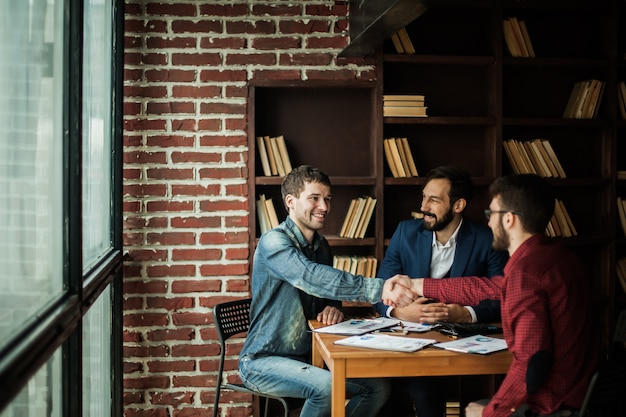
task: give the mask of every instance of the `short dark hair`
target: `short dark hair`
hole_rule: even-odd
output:
[[[555,204],[555,196],[546,180],[539,176],[534,174],[516,174],[498,178],[490,185],[489,192],[491,198],[499,197],[501,205],[501,210],[514,211],[523,213],[520,217],[524,230],[530,233],[544,233],[547,226],[554,212]]]
[[[429,171],[426,176],[426,183],[434,179],[448,179],[451,185],[449,193],[450,203],[453,204],[461,198],[465,199],[468,204],[473,197],[474,191],[474,185],[469,175],[466,171],[454,166],[440,166]]]
[[[281,193],[284,204],[285,199],[288,194],[298,197],[305,187],[305,183],[309,183],[316,182],[330,187],[331,185],[329,177],[319,169],[309,165],[302,165],[295,168],[284,177],[281,186]]]

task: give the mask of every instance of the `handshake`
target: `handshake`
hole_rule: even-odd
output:
[[[410,304],[423,294],[423,279],[411,279],[410,276],[397,274],[384,282],[381,298],[385,305],[393,307],[403,307]]]

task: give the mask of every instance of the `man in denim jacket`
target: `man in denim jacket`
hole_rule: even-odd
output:
[[[389,305],[400,306],[408,305],[417,297],[408,288],[412,283],[407,276],[398,276],[385,281],[379,278],[366,278],[333,268],[329,244],[318,232],[323,227],[331,205],[330,181],[327,175],[314,167],[302,166],[295,169],[285,177],[281,189],[283,201],[288,211],[288,218],[278,226],[262,235],[255,252],[252,279],[251,325],[240,356],[239,370],[242,380],[248,388],[280,396],[305,399],[300,417],[321,417],[331,415],[331,376],[329,371],[311,365],[311,334],[308,330],[307,320],[316,319],[326,324],[336,324],[344,319],[340,301],[385,302]],[[347,379],[346,384],[347,394],[350,400],[346,408],[346,417],[374,417],[386,401],[390,391],[388,379]]]

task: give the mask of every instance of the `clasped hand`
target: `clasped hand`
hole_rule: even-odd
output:
[[[386,280],[383,287],[382,296],[382,300],[385,305],[395,307],[403,307],[411,303],[418,298],[418,293],[413,288],[413,281],[409,276],[398,274]]]

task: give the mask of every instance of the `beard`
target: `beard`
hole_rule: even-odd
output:
[[[424,213],[424,215],[430,215],[435,217],[434,223],[430,223],[424,222],[424,229],[435,232],[443,230],[446,227],[451,223],[454,217],[452,209],[451,208],[444,213],[440,220],[432,213]]]
[[[503,227],[501,221],[495,230],[493,230],[493,243],[492,245],[495,250],[507,251],[510,245],[510,238],[506,233]]]

